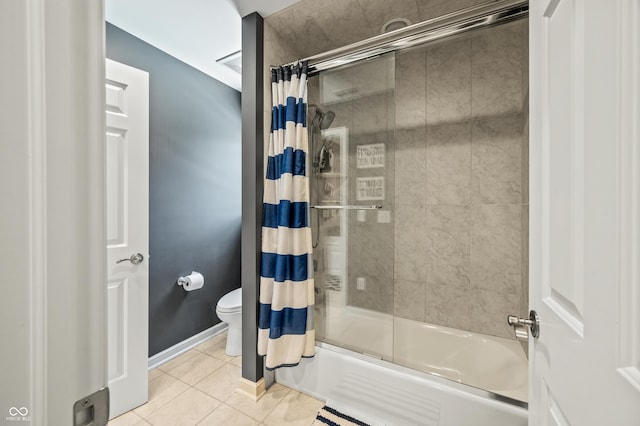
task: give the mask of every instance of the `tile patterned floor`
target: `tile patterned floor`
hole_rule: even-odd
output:
[[[198,346],[149,372],[149,402],[110,421],[108,426],[141,426],[145,425],[164,426],[218,425],[231,426],[280,426],[284,425],[307,426],[312,424],[319,408],[323,406],[323,402],[278,384],[273,385],[257,403],[235,391],[241,376],[241,357],[229,357],[225,353],[226,332],[208,340]]]

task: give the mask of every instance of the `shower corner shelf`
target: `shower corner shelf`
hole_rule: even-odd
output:
[[[336,172],[328,172],[326,173],[320,173],[317,175],[323,177],[328,178],[339,178],[344,176],[340,173]]]

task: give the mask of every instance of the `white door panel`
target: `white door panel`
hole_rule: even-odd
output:
[[[530,340],[530,425],[640,425],[639,338],[638,225],[639,208],[638,147],[638,62],[640,58],[638,32],[640,2],[636,0],[543,0],[530,2],[530,97],[531,101],[530,178],[530,306],[537,311],[541,322],[540,338]]]
[[[107,228],[108,362],[108,376],[111,395],[111,418],[146,402],[148,398],[147,368],[148,362],[148,73],[107,59],[106,76],[106,156]],[[116,263],[121,259],[127,259],[137,253],[143,254],[144,260],[139,265],[126,261]]]

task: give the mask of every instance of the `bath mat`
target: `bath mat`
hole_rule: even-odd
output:
[[[325,425],[334,426],[369,426],[368,424],[340,412],[330,407],[325,406],[319,410],[315,421],[312,426],[327,426]]]

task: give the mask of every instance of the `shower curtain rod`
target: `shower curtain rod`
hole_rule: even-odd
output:
[[[302,61],[308,61],[309,75],[358,61],[378,56],[387,53],[420,45],[454,35],[459,35],[475,29],[490,27],[528,17],[528,0],[494,0],[393,31],[306,58],[282,65],[287,66],[295,65]]]

